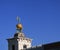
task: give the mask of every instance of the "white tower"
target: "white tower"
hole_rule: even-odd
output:
[[[20,22],[19,24],[19,17],[18,19],[18,24],[16,25],[17,31],[14,35],[14,37],[12,38],[7,39],[8,43],[8,50],[22,50],[28,48],[32,47],[31,46],[31,39],[30,38],[26,38],[24,34],[23,32],[22,34],[22,26]]]

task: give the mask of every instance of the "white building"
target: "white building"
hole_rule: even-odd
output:
[[[12,38],[7,39],[8,43],[8,50],[22,50],[26,48],[30,48],[31,46],[31,39],[30,38],[26,38],[24,34],[23,32],[22,34],[22,26],[20,22],[19,24],[19,17],[18,19],[18,24],[16,26],[17,30],[16,28],[17,32],[13,35],[15,36]]]

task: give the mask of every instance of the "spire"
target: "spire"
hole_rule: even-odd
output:
[[[16,26],[18,32],[21,32],[22,30],[22,24],[20,23],[20,19],[17,15],[17,19],[16,17],[18,24]]]
[[[17,38],[24,37],[26,36],[22,33],[22,24],[20,23],[20,19],[17,15],[17,19],[16,17],[18,24],[17,22],[16,29],[17,31],[15,35],[14,33],[14,37],[19,37]]]

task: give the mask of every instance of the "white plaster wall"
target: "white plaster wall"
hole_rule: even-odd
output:
[[[23,45],[27,45],[27,48],[30,48],[31,46],[31,42],[26,40],[23,40],[19,39],[18,42],[18,50],[19,50],[23,49]]]

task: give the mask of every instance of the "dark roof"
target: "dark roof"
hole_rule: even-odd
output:
[[[55,42],[43,45],[43,48],[47,50],[48,49],[56,48],[60,48],[60,40],[59,42]]]

